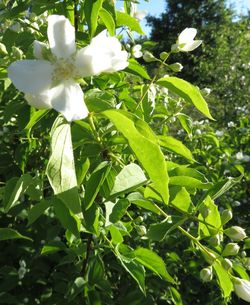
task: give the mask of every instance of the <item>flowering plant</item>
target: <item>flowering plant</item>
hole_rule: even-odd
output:
[[[240,180],[244,174],[241,167],[237,167],[236,177],[213,179],[206,162],[199,159],[201,154],[190,145],[193,135],[187,113],[191,110],[213,122],[207,102],[199,88],[177,76],[183,67],[180,63],[168,63],[173,53],[194,51],[202,42],[194,39],[197,29],[187,28],[180,34],[174,47],[161,53],[158,59],[146,43],[136,44],[132,33],[144,34],[139,22],[141,17],[135,13],[135,2],[124,1],[124,12],[117,11],[114,1],[105,0],[61,1],[40,6],[44,2],[39,0],[31,5],[29,1],[10,3],[1,16],[2,92],[1,120],[4,124],[2,132],[4,148],[1,154],[5,170],[0,167],[2,180],[0,196],[2,200],[0,238],[2,248],[0,277],[6,285],[0,285],[1,302],[9,304],[159,304],[166,301],[171,304],[183,304],[187,299],[183,292],[182,275],[189,276],[201,285],[215,284],[219,287],[216,298],[226,302],[233,298],[233,290],[241,298],[248,301],[248,284],[245,269],[246,261],[239,255],[247,244],[246,231],[238,226],[227,227],[233,216],[232,210],[218,208],[217,199]],[[127,33],[130,41],[122,44],[122,33]],[[155,65],[155,74],[149,72],[147,62]],[[182,139],[183,133],[188,135],[187,142]],[[236,275],[244,278],[236,281]]]

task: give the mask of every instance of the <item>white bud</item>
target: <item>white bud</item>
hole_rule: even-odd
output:
[[[4,44],[2,43],[0,43],[0,54],[3,55],[7,55],[8,53],[6,48]]]
[[[214,247],[218,246],[219,244],[220,246],[220,242],[221,240],[219,234],[217,234],[213,236],[209,239],[210,246],[211,245]]]
[[[35,58],[40,59],[44,59],[45,53],[48,52],[48,48],[46,44],[36,40],[33,43],[33,54]]]
[[[143,59],[147,62],[150,62],[157,61],[157,58],[154,57],[153,54],[148,51],[145,51],[143,55]]]
[[[233,226],[230,228],[225,230],[224,232],[228,237],[234,241],[241,241],[245,238],[247,237],[247,236],[244,229],[238,226]]]
[[[137,226],[136,227],[137,233],[141,236],[142,236],[146,235],[147,231],[145,226],[141,225]]]
[[[232,268],[233,264],[232,264],[231,260],[230,260],[226,258],[221,262],[221,263],[224,269],[227,271]]]
[[[242,299],[248,302],[250,302],[250,281],[243,279],[235,277],[234,276],[233,281],[234,290],[237,296]]]
[[[132,55],[136,58],[138,58],[142,57],[143,54],[141,50],[142,48],[142,46],[138,44],[132,47],[132,53],[131,51]]]
[[[239,245],[236,243],[228,243],[225,247],[222,253],[223,256],[233,256],[237,255],[240,249]]]
[[[232,219],[233,215],[232,211],[228,209],[224,210],[223,211],[221,214],[221,220],[223,225],[225,224]]]
[[[17,59],[22,59],[23,55],[23,54],[22,50],[14,46],[12,46],[12,50],[13,56]]]
[[[207,282],[211,281],[213,277],[213,274],[212,267],[210,266],[206,268],[203,268],[200,272],[200,277],[203,282]]]
[[[178,62],[170,65],[169,64],[169,68],[173,71],[176,72],[180,72],[183,68],[183,66],[179,63]]]

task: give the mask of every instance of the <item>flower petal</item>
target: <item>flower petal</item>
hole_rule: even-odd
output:
[[[63,114],[65,118],[69,121],[79,120],[84,118],[88,116],[88,110],[84,102],[84,96],[82,91],[80,85],[70,80],[68,80],[55,87],[50,90],[51,94],[51,104],[54,109],[59,112]]]
[[[42,93],[36,95],[30,94],[25,94],[25,99],[27,100],[28,104],[36,108],[41,109],[48,109],[52,108],[50,98],[50,91],[52,90],[47,90],[43,92],[40,92]]]
[[[178,44],[181,44],[188,43],[192,42],[197,33],[197,30],[194,28],[185,28],[180,34],[178,37]]]
[[[56,57],[61,58],[67,58],[71,55],[75,53],[76,49],[75,40],[75,30],[68,19],[66,17],[58,15],[52,15],[48,17],[48,26],[47,33],[50,47],[52,52]]]
[[[185,52],[193,51],[195,49],[201,45],[202,41],[203,40],[196,40],[192,42],[193,43],[186,44],[182,47],[180,47],[180,51]]]
[[[103,72],[109,72],[109,73],[121,70],[128,66],[128,53],[121,50],[121,45],[118,39],[114,37],[107,37],[107,32],[108,31],[104,30],[94,38],[88,46],[78,51],[76,57],[76,66],[80,75],[83,77],[97,75]]]
[[[12,63],[8,68],[8,77],[10,78],[17,89],[25,93],[36,94],[45,90],[49,89],[52,79],[53,67],[49,61],[41,60],[21,60]]]

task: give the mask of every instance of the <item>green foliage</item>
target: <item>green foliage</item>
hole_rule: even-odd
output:
[[[158,58],[154,57],[154,69],[150,69],[142,59],[136,59],[132,50],[135,43],[133,33],[143,34],[140,23],[132,14],[132,1],[124,1],[124,12],[117,12],[113,1],[106,0],[60,1],[37,0],[33,1],[3,1],[8,5],[0,7],[0,41],[4,46],[0,51],[0,99],[1,144],[0,159],[0,223],[0,304],[63,304],[153,305],[160,304],[241,304],[233,292],[232,276],[248,279],[247,270],[250,264],[245,252],[249,247],[249,238],[239,241],[240,252],[230,257],[233,268],[225,269],[223,251],[231,239],[223,232],[233,226],[247,227],[246,203],[249,187],[247,167],[250,161],[249,141],[249,117],[242,113],[240,120],[216,132],[214,120],[194,120],[196,110],[207,118],[212,119],[206,97],[198,88],[187,81],[176,76],[168,61],[179,54],[172,54],[169,48],[164,49],[165,53]],[[77,47],[84,47],[106,27],[110,35],[117,33],[120,39],[125,32],[131,45],[122,45],[122,49],[130,52],[129,64],[124,70],[75,80],[84,92],[84,99],[89,111],[87,118],[69,123],[53,109],[36,110],[28,105],[23,94],[17,91],[8,78],[6,69],[14,60],[33,59],[32,44],[35,39],[46,43],[47,15],[60,14],[67,16],[76,29]],[[202,283],[199,277],[200,270],[210,264],[215,274],[210,283]],[[235,217],[224,223],[221,217],[223,210],[233,211]],[[152,50],[152,43],[144,42],[142,48],[143,52]],[[172,36],[176,42],[178,31],[173,30]],[[224,19],[219,9],[217,21]],[[207,1],[208,6],[214,1]]]

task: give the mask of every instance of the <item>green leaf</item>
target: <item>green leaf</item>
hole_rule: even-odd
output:
[[[198,88],[186,81],[182,79],[175,77],[165,77],[167,78],[162,78],[157,81],[157,85],[158,84],[168,89],[172,92],[183,98],[186,101],[192,104],[202,113],[207,117],[210,119],[214,120],[210,113],[208,106],[206,102],[200,92]]]
[[[186,176],[171,176],[173,177],[169,177],[169,185],[173,185],[186,187],[202,189],[208,189],[212,186],[211,185],[210,183],[204,183],[197,179],[192,177]]]
[[[41,255],[49,254],[54,253],[60,251],[66,251],[67,249],[67,248],[64,243],[63,243],[60,241],[52,241],[48,243],[49,244],[44,245],[41,251]]]
[[[94,234],[98,236],[99,234],[99,216],[100,212],[98,207],[94,202],[91,207],[87,210],[85,210],[83,209],[84,220],[85,224],[85,228],[87,232]]]
[[[192,122],[190,117],[185,114],[181,113],[180,112],[177,116],[178,119],[182,127],[187,133],[189,136],[192,132]]]
[[[115,223],[119,221],[123,216],[126,212],[127,208],[130,206],[130,202],[126,199],[119,199],[117,203],[113,203],[109,201],[107,202],[105,202],[106,212],[106,221],[105,226],[107,226],[113,223]]]
[[[167,149],[180,155],[193,162],[194,160],[191,151],[180,141],[170,136],[159,136],[158,135],[160,147],[161,146]]]
[[[170,222],[166,219],[159,223],[153,224],[150,225],[147,233],[147,237],[152,240],[155,241],[160,241],[164,239],[166,235],[173,231],[174,230],[179,226],[183,224],[186,220],[187,219],[182,217],[176,216],[172,216],[172,220]]]
[[[55,194],[60,194],[60,199],[61,199],[68,203],[72,211],[76,214],[81,211],[80,201],[78,193],[76,175],[74,163],[74,158],[72,145],[71,136],[70,124],[63,119],[60,115],[54,123],[51,132],[51,153],[47,167],[46,171],[50,184],[53,189]]]
[[[154,272],[159,276],[168,281],[174,284],[174,280],[167,271],[166,268],[165,264],[161,257],[157,254],[151,250],[144,248],[139,247],[141,248],[137,248],[134,252],[135,256],[135,260]]]
[[[29,186],[32,182],[32,178],[29,174],[25,174],[18,179],[14,178],[8,181],[5,188],[4,200],[3,203],[5,212],[7,212],[15,205],[16,205],[19,199],[25,192],[28,188]]]
[[[234,178],[230,177],[222,181],[220,181],[215,184],[209,189],[208,193],[214,200],[221,196],[222,195],[226,192],[232,187],[240,182],[243,177],[243,175],[240,176],[236,178]]]
[[[131,203],[136,205],[140,207],[153,212],[159,215],[160,214],[159,210],[155,207],[154,203],[144,198],[143,195],[138,192],[134,192],[136,193],[130,193],[127,197],[127,198]]]
[[[0,228],[0,241],[12,239],[24,239],[32,241],[32,239],[28,237],[24,236],[15,230],[7,228]]]
[[[150,77],[147,72],[145,68],[141,65],[134,59],[129,59],[129,65],[125,70],[125,71],[134,75],[142,77],[148,80],[150,80]]]
[[[217,275],[220,286],[223,292],[225,298],[229,297],[230,295],[233,290],[233,285],[228,273],[221,265],[220,262],[216,261],[212,265]]]
[[[188,212],[190,207],[191,201],[190,195],[184,187],[177,187],[177,191],[175,195],[173,201],[172,199],[171,204],[178,208],[180,210],[186,212]],[[170,195],[171,193],[171,188],[170,190]]]
[[[108,30],[110,35],[113,36],[115,35],[115,22],[112,16],[108,11],[103,8],[101,8],[99,12],[99,15],[102,21],[105,25],[107,29]]]
[[[182,300],[181,295],[174,287],[170,287],[171,294],[172,296],[172,300],[174,304],[175,305],[183,305],[183,304]]]
[[[166,220],[165,220],[161,222],[156,224],[151,224],[147,233],[147,237],[150,239],[154,241],[161,241],[165,236],[170,226],[169,222]]]
[[[206,207],[204,208],[208,209],[208,214],[206,218],[203,218],[201,214],[199,215],[199,219],[205,220],[206,224],[202,222],[199,223],[199,234],[203,236],[209,236],[213,235],[217,233],[221,226],[221,220],[219,211],[217,206],[211,198],[212,197],[206,196],[208,197],[204,200],[202,208]]]
[[[51,202],[47,200],[42,200],[42,201],[34,205],[32,209],[29,211],[28,216],[28,222],[27,226],[29,226],[39,218],[51,205]]]
[[[145,293],[145,271],[143,267],[139,264],[131,260],[129,261],[124,259],[123,255],[119,255],[121,254],[117,251],[115,252],[118,258],[121,264],[124,268],[134,279],[137,283],[142,292]]]
[[[98,22],[98,17],[100,10],[102,6],[103,0],[85,0],[84,5],[84,11],[85,17],[89,30],[90,37],[91,39],[94,35],[95,34]]]
[[[111,167],[109,163],[105,161],[98,165],[98,166],[92,173],[86,184],[85,188],[84,205],[84,209],[87,210],[90,208],[94,201],[101,187],[109,172]]]
[[[117,19],[116,21],[117,27],[126,26],[132,31],[134,31],[141,35],[143,35],[145,34],[142,29],[138,21],[134,18],[129,15],[129,14],[122,12],[117,11],[116,14]]]
[[[89,111],[97,113],[103,111],[110,109],[113,109],[115,106],[115,98],[111,93],[97,89],[92,89],[88,91],[87,91],[84,97],[84,100],[89,110]]]
[[[31,130],[37,123],[38,122],[47,114],[49,110],[47,109],[43,109],[41,110],[40,110],[33,112],[27,125],[25,126],[24,131],[26,131],[28,134],[29,135]]]
[[[112,238],[111,242],[116,245],[122,243],[123,241],[123,237],[120,231],[116,226],[111,224],[109,227],[110,233]]]
[[[129,114],[124,111],[118,110],[108,110],[102,113],[112,121],[112,122],[128,141],[129,145],[144,168],[148,174],[153,184],[154,188],[160,195],[164,203],[168,204],[169,195],[168,188],[168,183],[169,179],[166,166],[165,158],[157,142],[157,139],[154,133],[146,123],[135,116]]]
[[[64,228],[68,230],[78,238],[79,238],[80,222],[80,221],[76,216],[72,214],[70,210],[66,207],[62,201],[56,198],[53,198],[52,203],[54,207],[56,217],[57,217]]]
[[[144,173],[140,167],[140,166],[134,163],[125,166],[118,174],[115,179],[114,185],[111,191],[110,196],[117,196],[123,193],[127,193],[146,183],[147,182],[147,178],[145,177]]]

